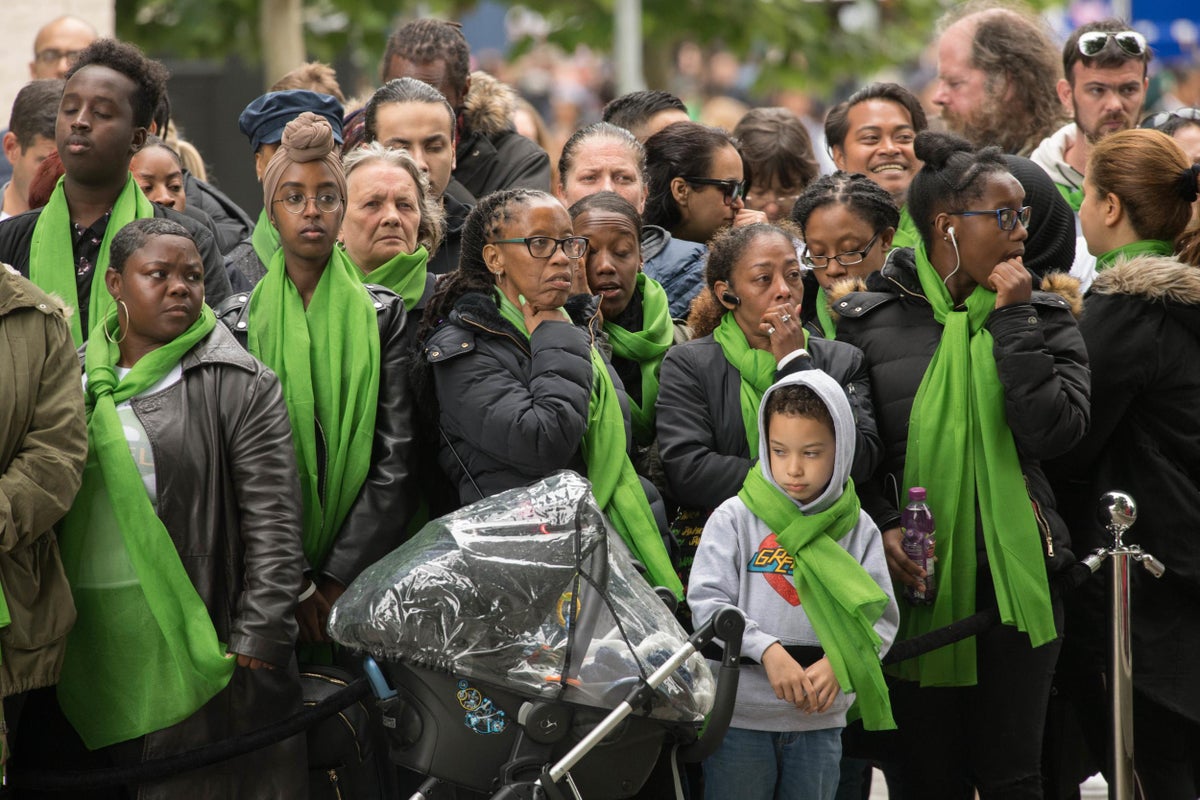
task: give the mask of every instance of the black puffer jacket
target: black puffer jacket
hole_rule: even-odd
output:
[[[370,468],[365,481],[319,572],[346,586],[364,569],[404,542],[408,525],[416,510],[414,463],[414,434],[412,394],[409,387],[407,317],[401,297],[381,286],[367,284],[366,288],[377,311],[380,336],[381,367],[375,431]],[[249,294],[241,293],[231,297],[215,311],[243,347],[248,345]],[[324,451],[324,445],[318,441],[318,449]]]
[[[456,164],[453,177],[476,198],[482,198],[491,193],[503,189],[523,187],[548,192],[551,187],[551,167],[548,154],[533,141],[517,133],[511,121],[515,107],[515,93],[510,87],[482,71],[472,73],[470,86],[460,117],[460,130],[456,153]]]
[[[661,459],[672,501],[686,508],[711,510],[738,492],[755,460],[750,454],[740,406],[740,374],[726,358],[712,334],[669,349],[660,370],[660,386],[656,406],[656,427]],[[879,462],[880,442],[875,426],[868,375],[861,351],[842,342],[809,338],[809,355],[794,358],[775,377],[806,369],[822,369],[845,387],[855,416],[857,435],[852,473],[856,480],[866,480]]]
[[[1031,303],[1010,305],[993,311],[985,325],[994,337],[994,356],[1005,393],[1007,414],[1052,571],[1075,561],[1069,550],[1069,537],[1040,462],[1063,453],[1082,438],[1089,423],[1090,376],[1087,353],[1073,314],[1080,304],[1077,280],[1058,273],[1043,280],[1043,291],[1034,291]],[[909,421],[913,400],[944,331],[921,289],[911,249],[898,249],[881,272],[869,276],[864,290],[842,295],[835,291],[831,309],[840,316],[837,339],[857,346],[865,353],[884,452],[883,462],[874,479],[859,489],[863,505],[882,531],[899,526],[899,493],[902,489]],[[977,537],[981,565],[986,561],[981,533]],[[854,288],[847,281],[834,289]]]
[[[1079,554],[1112,544],[1095,517],[1098,497],[1116,488],[1129,493],[1138,504],[1138,517],[1124,541],[1139,544],[1166,564],[1166,573],[1158,580],[1134,564],[1131,569],[1134,686],[1158,703],[1200,724],[1200,683],[1195,676],[1200,657],[1200,479],[1200,271],[1170,258],[1142,256],[1101,272],[1087,297],[1080,328],[1092,358],[1093,379],[1092,428],[1077,448],[1048,466]],[[1106,573],[1067,599],[1072,648],[1087,645],[1096,671],[1103,670],[1107,626]]]

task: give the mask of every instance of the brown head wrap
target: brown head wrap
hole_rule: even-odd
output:
[[[327,120],[314,112],[304,112],[285,126],[280,144],[264,171],[262,180],[265,206],[271,216],[272,202],[284,171],[293,163],[305,163],[313,161],[323,161],[328,167],[344,204],[348,192],[340,156],[340,150],[335,141],[333,131]]]

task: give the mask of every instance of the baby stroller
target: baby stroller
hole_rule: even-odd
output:
[[[720,615],[689,639],[661,598],[640,575],[630,553],[596,506],[587,481],[573,472],[559,472],[531,486],[495,495],[428,524],[417,536],[363,573],[337,602],[330,617],[331,635],[342,645],[368,654],[367,671],[374,674],[392,762],[430,777],[414,797],[436,796],[438,784],[448,783],[497,798],[627,798],[639,792],[664,750],[680,761],[698,761],[714,749],[724,735],[733,708],[744,620],[736,610]],[[716,635],[726,645],[718,684],[698,650]]]

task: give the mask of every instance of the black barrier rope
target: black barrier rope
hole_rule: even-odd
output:
[[[15,788],[43,790],[97,789],[151,781],[218,763],[257,750],[295,735],[368,696],[371,691],[366,677],[359,677],[328,697],[288,718],[263,728],[190,751],[129,766],[77,771],[57,771],[34,769],[21,769],[19,763],[15,764],[9,776],[9,784]]]
[[[129,766],[79,771],[60,771],[21,769],[18,762],[11,771],[9,784],[15,788],[40,790],[95,789],[150,781],[215,764],[276,743],[301,732],[369,695],[371,691],[366,678],[361,676],[318,703],[286,719],[252,732],[186,752]],[[983,632],[998,622],[998,611],[992,608],[916,637],[894,644],[882,662],[886,665],[909,659]],[[1053,578],[1051,589],[1056,594],[1061,595],[1084,583],[1092,572],[1084,562],[1076,562]]]

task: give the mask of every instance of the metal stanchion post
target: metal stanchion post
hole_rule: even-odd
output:
[[[1134,750],[1132,704],[1132,652],[1131,648],[1129,563],[1131,559],[1140,562],[1155,577],[1161,577],[1165,570],[1164,565],[1137,545],[1128,545],[1123,542],[1124,533],[1134,524],[1137,514],[1136,504],[1132,497],[1122,492],[1112,490],[1101,497],[1097,516],[1113,538],[1111,547],[1098,549],[1086,558],[1085,562],[1094,573],[1105,558],[1111,558],[1112,566],[1110,573],[1111,635],[1109,666],[1109,686],[1111,721],[1110,771],[1109,800],[1132,800],[1134,783],[1133,758]]]

